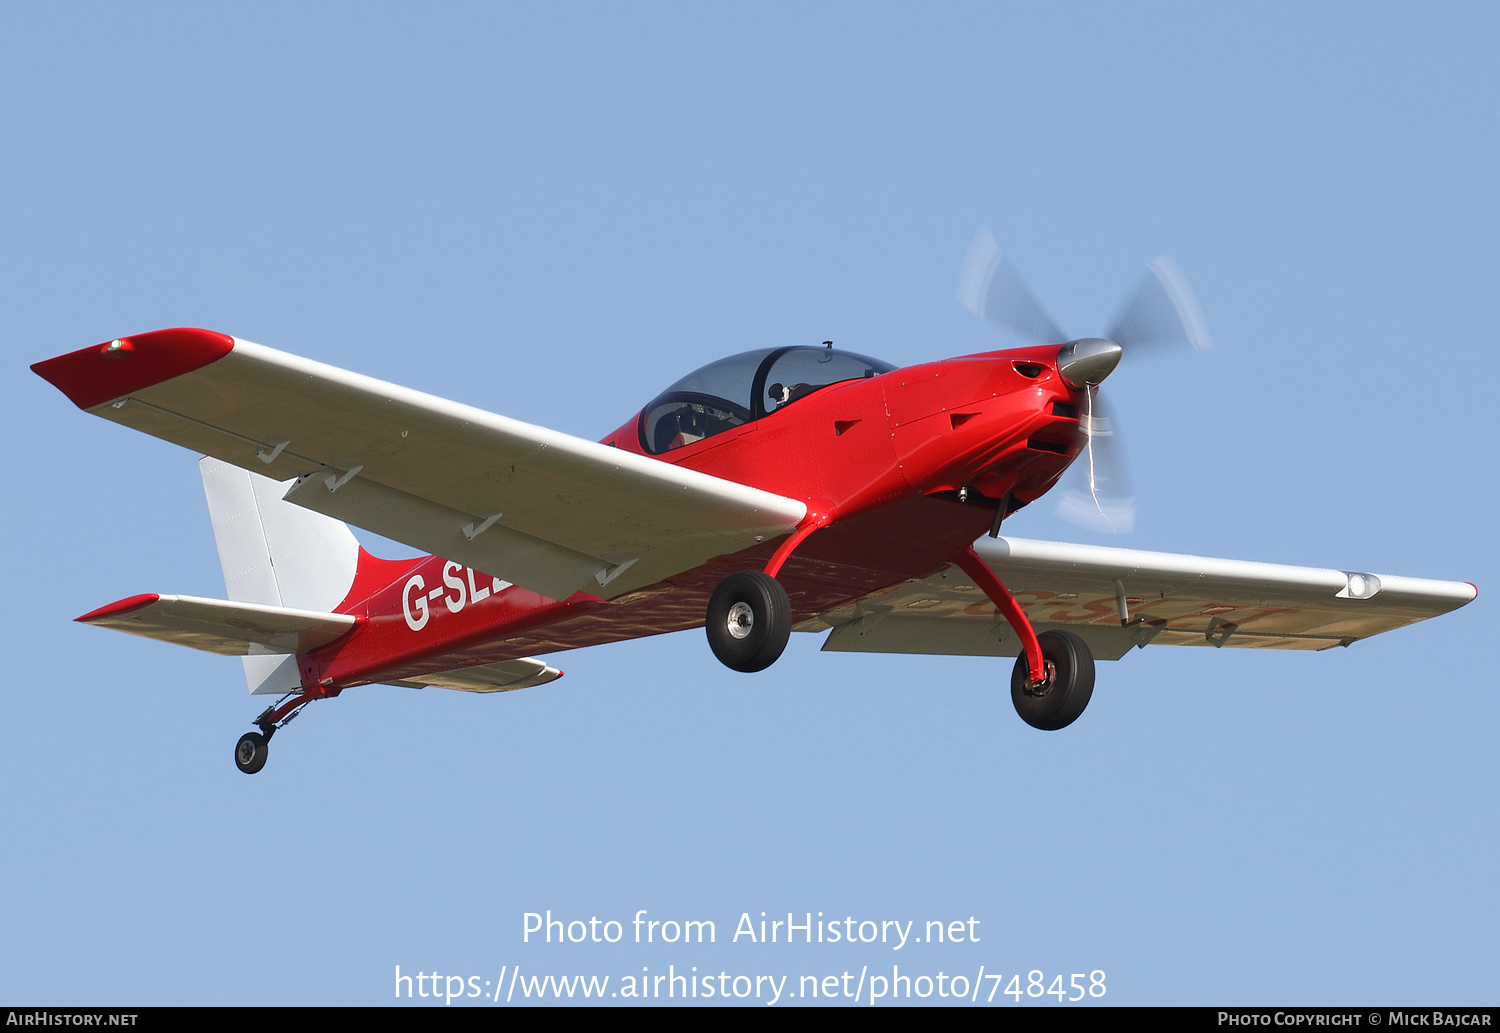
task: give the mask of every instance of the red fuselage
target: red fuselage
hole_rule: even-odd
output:
[[[802,542],[778,573],[799,620],[938,570],[992,526],[999,504],[1015,510],[1050,489],[1081,448],[1080,415],[1085,391],[1070,387],[1056,372],[1058,345],[988,353],[929,363],[819,387],[756,418],[666,450],[654,458],[806,502],[821,527]],[[350,635],[301,659],[305,687],[327,690],[701,626],[708,597],[723,578],[737,570],[764,568],[783,539],[776,539],[607,602],[582,593],[558,602],[435,557],[396,562],[363,557],[356,582],[340,610],[362,618]],[[644,412],[603,439],[603,443],[648,456]]]
[[[1052,366],[1057,346],[980,354],[903,368],[879,376],[833,384],[761,418],[658,456],[665,461],[798,499],[843,520],[903,499],[972,487],[996,502],[1008,492],[1025,504],[1048,490],[1078,452],[1081,393],[1059,379]],[[637,417],[603,439],[605,443],[645,455]]]

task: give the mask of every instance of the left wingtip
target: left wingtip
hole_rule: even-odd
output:
[[[206,366],[234,350],[234,339],[229,335],[196,328],[173,328],[119,338],[32,364],[30,368],[60,390],[82,410],[91,408]]]

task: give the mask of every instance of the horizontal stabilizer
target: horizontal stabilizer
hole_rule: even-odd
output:
[[[437,687],[462,691],[485,693],[507,691],[541,685],[561,677],[563,672],[533,658],[519,658],[510,660],[442,672],[420,675],[410,679],[397,680],[386,683],[410,688]]]
[[[293,609],[271,605],[172,595],[145,594],[123,599],[76,618],[77,621],[225,655],[261,655],[305,653],[332,642],[347,633],[357,621],[353,615]]]

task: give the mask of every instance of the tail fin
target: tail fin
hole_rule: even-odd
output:
[[[206,456],[199,463],[228,597],[233,601],[324,612],[334,611],[345,600],[354,583],[361,548],[344,523],[281,500],[289,486]],[[250,693],[281,693],[300,688],[301,680],[294,655],[244,655],[243,660]]]

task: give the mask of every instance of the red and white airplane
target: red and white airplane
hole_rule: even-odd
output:
[[[1081,715],[1094,687],[1094,658],[1113,659],[1149,644],[1326,650],[1455,609],[1477,596],[1471,584],[1000,537],[1003,519],[1047,492],[1088,444],[1096,389],[1121,358],[1121,345],[1095,337],[899,367],[828,346],[767,348],[719,360],[677,381],[601,442],[587,441],[203,329],[168,329],[110,340],[32,366],[84,410],[204,453],[200,465],[229,599],[143,594],[106,605],[77,620],[242,658],[251,693],[283,695],[236,745],[235,762],[247,774],[261,770],[272,734],[306,704],[370,682],[491,693],[546,683],[562,673],[531,656],[703,626],[716,656],[735,671],[758,672],[776,661],[793,631],[828,632],[824,650],[1016,656],[1011,695],[1021,718],[1040,729],[1061,729]],[[415,560],[379,560],[360,548],[345,521],[432,553]],[[1003,285],[1005,270],[990,261],[985,283]]]

